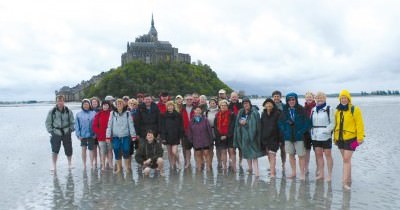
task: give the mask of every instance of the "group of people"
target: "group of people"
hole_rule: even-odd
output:
[[[85,169],[87,152],[89,149],[90,165],[93,168],[97,167],[97,152],[99,148],[101,170],[114,168],[116,173],[121,173],[123,158],[126,171],[130,173],[132,155],[147,176],[153,168],[163,175],[163,143],[168,151],[169,166],[173,170],[190,167],[192,150],[194,150],[194,160],[198,171],[211,170],[214,150],[219,169],[236,171],[236,160],[240,159],[238,166],[242,166],[242,158],[247,160],[249,173],[259,176],[258,158],[266,155],[269,161],[271,178],[276,176],[276,153],[280,150],[283,172],[285,172],[286,153],[289,154],[291,173],[288,178],[296,178],[296,154],[298,158],[300,179],[304,180],[308,172],[311,148],[313,147],[317,161],[316,179],[331,180],[333,164],[331,152],[332,142],[339,147],[343,160],[343,187],[350,188],[351,182],[351,158],[358,145],[362,143],[364,138],[364,127],[360,109],[352,104],[350,94],[346,89],[339,93],[339,103],[335,108],[326,104],[326,95],[320,91],[314,96],[312,92],[305,93],[305,106],[299,105],[297,93],[288,93],[285,98],[286,104],[281,101],[282,95],[280,91],[275,91],[263,102],[261,115],[258,107],[253,105],[247,96],[240,101],[237,93],[233,91],[228,99],[225,89],[218,92],[218,97],[212,97],[208,101],[206,96],[195,93],[183,96],[177,95],[173,100],[167,92],[160,93],[158,103],[154,102],[152,96],[139,93],[135,98],[124,97],[116,100],[111,96],[107,96],[102,102],[96,97],[82,100],[81,111],[77,113],[75,119],[71,110],[64,105],[64,96],[57,96],[57,105],[47,114],[46,127],[51,136],[50,142],[52,150],[53,170],[56,170],[57,157],[62,143],[70,168],[72,152],[71,132],[75,131],[77,137],[80,141],[82,149],[82,159]],[[182,145],[184,163],[181,163],[178,152],[178,144]],[[328,174],[325,176],[325,161]]]

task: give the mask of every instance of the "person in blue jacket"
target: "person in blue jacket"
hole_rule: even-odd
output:
[[[94,165],[94,154],[93,150],[95,146],[95,141],[94,137],[95,135],[92,128],[93,120],[96,114],[93,110],[92,112],[91,103],[89,99],[84,99],[82,100],[82,104],[81,106],[82,110],[76,114],[76,117],[75,130],[77,138],[81,141],[82,155],[82,159],[84,167],[85,170],[86,168],[86,162],[87,156],[86,152],[88,148],[89,151],[90,161],[91,168],[93,169]]]
[[[305,172],[304,167],[305,163],[304,154],[305,156],[304,138],[304,134],[310,127],[310,120],[306,113],[304,109],[298,102],[298,97],[296,93],[288,93],[286,96],[286,106],[283,111],[280,117],[279,123],[279,127],[283,134],[283,137],[285,141],[285,151],[289,154],[289,158],[292,174],[288,178],[296,178],[296,162],[295,155],[297,154],[299,158],[299,165],[301,174],[300,179],[303,180],[305,179]]]

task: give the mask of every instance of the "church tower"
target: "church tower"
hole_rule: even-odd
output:
[[[149,33],[148,33],[152,42],[157,41],[158,41],[158,34],[156,29],[154,25],[154,20],[153,15],[152,13],[151,27]]]

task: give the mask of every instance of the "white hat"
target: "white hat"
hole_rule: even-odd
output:
[[[106,96],[104,100],[107,101],[112,101],[116,99],[112,98],[114,97],[109,95],[107,96]]]
[[[227,92],[223,89],[220,89],[218,93],[221,94],[225,94]]]

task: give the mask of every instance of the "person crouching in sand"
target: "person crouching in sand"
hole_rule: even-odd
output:
[[[146,132],[146,138],[145,140],[141,140],[139,149],[137,151],[135,156],[135,160],[136,160],[138,164],[142,165],[143,172],[145,176],[149,176],[150,174],[151,169],[157,169],[162,177],[164,175],[163,166],[164,161],[163,160],[163,150],[160,142],[158,142],[155,138],[154,133],[151,129]]]

